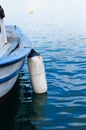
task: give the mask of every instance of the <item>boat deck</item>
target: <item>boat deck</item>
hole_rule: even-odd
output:
[[[3,36],[1,32],[0,34],[0,57],[10,54],[14,49],[18,46],[20,39],[16,31],[15,27],[9,27],[11,28],[6,28],[6,29],[7,43],[4,43],[3,40]]]

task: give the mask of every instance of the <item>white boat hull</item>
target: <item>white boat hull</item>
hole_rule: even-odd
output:
[[[23,59],[18,62],[8,66],[0,68],[0,98],[6,94],[11,90],[17,79],[19,73],[24,63],[24,59]]]
[[[0,98],[2,98],[4,96],[11,90],[17,79],[18,75],[16,75],[16,76],[9,80],[5,82],[0,84]]]
[[[15,29],[15,28],[11,26],[7,26],[7,34],[8,38],[7,36],[9,42],[6,44],[5,45],[1,39],[0,40],[1,40],[0,47],[0,51],[1,49],[0,54],[0,100],[11,90],[14,85],[21,70],[24,63],[26,57],[27,57],[31,50],[31,44],[28,38],[24,36],[18,28]]]

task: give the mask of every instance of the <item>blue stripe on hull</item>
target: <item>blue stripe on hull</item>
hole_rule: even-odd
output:
[[[5,59],[5,60],[3,60],[4,62],[3,63],[0,63],[0,68],[5,67],[14,64],[25,58],[25,56],[21,57],[18,59],[16,57],[15,59],[12,59],[9,62],[8,59],[7,60]],[[14,58],[14,57],[13,57]],[[6,60],[6,61],[5,61]]]
[[[9,62],[5,62],[7,63],[0,64],[0,68],[8,66],[16,63],[25,58],[23,57],[19,59],[15,59],[13,62],[12,60]]]
[[[23,66],[25,59],[25,57],[23,61],[23,62],[19,69],[14,72],[10,75],[1,79],[0,78],[0,83],[1,83],[5,82],[9,80],[15,76],[18,75]]]

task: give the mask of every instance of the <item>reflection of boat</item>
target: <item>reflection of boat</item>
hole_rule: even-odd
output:
[[[35,122],[40,121],[45,119],[44,112],[44,107],[46,103],[47,97],[47,93],[42,93],[44,94],[39,95],[41,94],[33,94],[32,103],[32,109],[30,117],[31,121],[37,121]]]
[[[31,48],[31,44],[29,40],[22,34],[21,35],[21,31],[15,26],[6,26],[6,28],[5,27],[3,23],[3,20],[0,15],[1,28],[0,37],[0,100],[11,90],[16,81],[20,71],[24,63],[24,61],[26,57],[30,52]],[[4,30],[6,29],[6,31]]]
[[[0,126],[0,130],[35,130],[35,126],[32,124],[31,124],[29,116],[30,110],[29,111],[30,107],[30,104],[28,103],[22,103],[22,98],[20,102],[19,98],[19,94],[21,90],[18,88],[21,86],[18,86],[20,83],[19,79],[17,83],[16,81],[15,87],[12,90],[10,95],[8,96],[6,101],[1,104],[0,105],[0,124],[1,122]]]
[[[0,105],[0,130],[13,130],[14,123],[13,125],[15,117],[18,106],[19,100],[18,101],[19,93],[19,80],[18,80],[15,85],[11,92],[10,96],[9,94],[5,101],[1,104]]]
[[[32,124],[30,119],[31,105],[31,99],[29,102],[28,98],[31,98],[30,92],[29,94],[27,91],[25,96],[24,91],[21,87],[20,90],[21,91],[23,92],[19,94],[21,95],[19,96],[20,98],[20,102],[18,103],[18,107],[15,115],[14,126],[14,130],[21,130],[19,129],[24,130],[35,130],[36,129],[34,125]],[[23,93],[25,97],[22,98],[22,97]],[[27,95],[29,96],[26,96]]]

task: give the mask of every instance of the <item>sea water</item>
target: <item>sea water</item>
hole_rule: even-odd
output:
[[[13,90],[5,102],[0,105],[0,130],[61,130],[85,130],[86,128],[86,33],[85,29],[81,29],[77,27],[70,26],[58,27],[57,24],[42,24],[38,25],[29,27],[29,31],[24,27],[22,27],[26,34],[30,39],[32,43],[35,50],[42,55],[45,67],[46,77],[47,81],[48,89],[47,93],[41,94],[39,95],[33,94],[28,71],[27,65],[27,61],[26,59],[25,63]],[[39,88],[40,90],[40,85]]]

